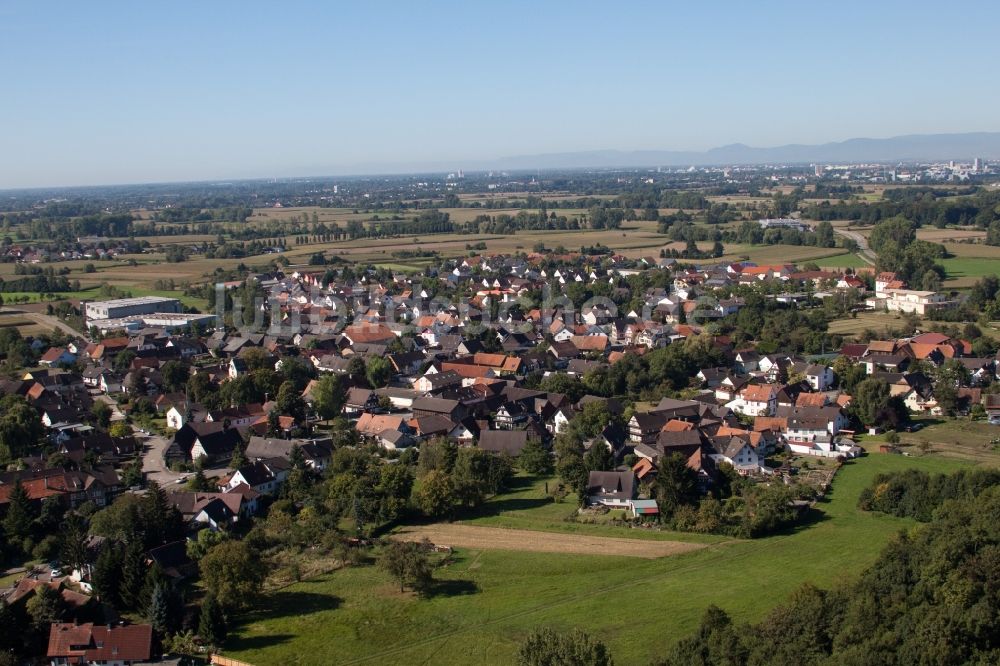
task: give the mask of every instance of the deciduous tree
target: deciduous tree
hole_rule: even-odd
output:
[[[401,593],[407,586],[418,592],[426,590],[433,580],[432,569],[426,551],[426,546],[420,543],[412,542],[392,541],[384,549],[378,560],[378,566],[399,583]]]
[[[224,608],[244,608],[250,605],[260,591],[267,571],[266,566],[260,555],[244,541],[230,540],[212,547],[199,563],[199,567],[205,587]]]

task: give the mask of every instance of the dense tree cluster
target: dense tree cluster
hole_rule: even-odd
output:
[[[683,456],[673,454],[661,459],[656,480],[651,489],[659,508],[661,521],[675,530],[729,535],[741,538],[756,538],[775,533],[795,523],[801,516],[805,506],[798,501],[811,500],[815,494],[811,488],[804,486],[788,486],[776,483],[752,483],[742,478],[729,465],[723,465],[717,472],[708,496],[703,497],[696,474],[688,467]]]
[[[871,485],[862,491],[858,504],[859,508],[868,511],[877,511],[900,517],[910,517],[925,523],[932,520],[935,511],[948,500],[969,500],[976,497],[988,488],[1000,485],[1000,470],[978,469],[960,470],[951,474],[930,474],[921,470],[911,469],[876,476]]]
[[[1000,218],[1000,194],[968,188],[952,191],[935,188],[899,188],[885,191],[884,200],[875,202],[848,202],[836,203],[822,202],[805,208],[802,215],[808,219],[832,221],[837,220],[850,220],[866,224],[875,224],[890,218],[901,216],[919,226],[931,225],[941,228],[950,225],[973,225],[986,229]]]
[[[778,352],[818,354],[839,347],[840,338],[826,333],[833,314],[825,309],[802,309],[780,303],[756,291],[743,290],[744,305],[737,312],[713,323],[719,333],[730,335],[736,345],[757,342],[756,348],[762,353],[774,353]]]
[[[917,224],[905,218],[895,217],[881,222],[875,225],[868,240],[871,248],[878,256],[877,270],[894,272],[912,287],[938,291],[945,274],[944,268],[936,261],[944,257],[944,246],[916,239]]]
[[[42,441],[45,430],[38,413],[23,396],[11,394],[0,399],[0,463],[8,463],[26,455],[34,447]],[[0,333],[0,348],[5,337],[10,337],[9,331],[5,330]]]
[[[762,228],[758,222],[748,220],[743,222],[734,230],[728,232],[722,236],[728,242],[753,245],[762,244],[773,245],[777,244],[792,245],[803,245],[830,248],[837,246],[832,225],[826,221],[822,221],[811,231],[802,231],[792,228]]]

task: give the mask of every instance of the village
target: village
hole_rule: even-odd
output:
[[[175,298],[144,297],[84,304],[90,337],[61,335],[3,342],[24,345],[37,362],[1,384],[5,419],[16,419],[26,438],[14,455],[19,463],[0,474],[0,515],[25,510],[43,516],[51,507],[107,509],[122,495],[159,496],[184,528],[143,551],[143,563],[181,581],[197,569],[188,551],[202,531],[237,533],[289,492],[285,486],[297,471],[321,478],[340,449],[366,449],[388,467],[438,445],[475,449],[516,469],[558,471],[566,492],[577,492],[582,512],[618,511],[624,519],[655,524],[663,507],[655,482],[661,466],[681,460],[704,497],[729,473],[763,486],[798,484],[800,467],[828,469],[812,491],[825,492],[839,464],[865,453],[858,440],[867,435],[919,427],[919,417],[977,413],[985,419],[1000,414],[1000,399],[986,390],[997,378],[996,356],[977,357],[971,341],[929,330],[903,338],[848,342],[826,353],[773,350],[734,341],[744,307],[807,311],[830,299],[848,309],[928,315],[957,304],[954,295],[909,290],[895,275],[861,270],[849,273],[745,262],[713,266],[678,265],[675,259],[626,260],[618,257],[537,254],[514,256],[473,256],[445,263],[435,275],[415,276],[369,271],[346,281],[330,270],[261,274],[219,285],[221,303],[248,301],[246,312],[184,313]],[[56,590],[75,621],[95,617],[93,600],[95,556],[108,537],[89,535],[79,563],[66,562],[42,539],[33,552],[54,565],[30,567],[2,593],[6,606],[22,608],[43,589]],[[652,391],[615,367],[662,374],[665,353],[685,364],[676,378],[656,377]],[[148,659],[152,632],[124,638],[124,630],[111,629],[106,642],[139,640]],[[583,471],[565,471],[565,448],[578,445]],[[71,642],[53,628],[48,654]]]

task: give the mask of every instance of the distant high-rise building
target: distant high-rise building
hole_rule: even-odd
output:
[[[983,171],[983,162],[982,158],[975,158],[973,165],[973,170],[978,173]]]
[[[815,177],[822,177],[824,174],[824,167],[821,165],[815,165],[814,169],[814,173]]]

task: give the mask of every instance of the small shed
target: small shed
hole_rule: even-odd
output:
[[[658,506],[655,500],[645,499],[634,499],[629,502],[629,507],[633,517],[657,516],[659,512]]]

